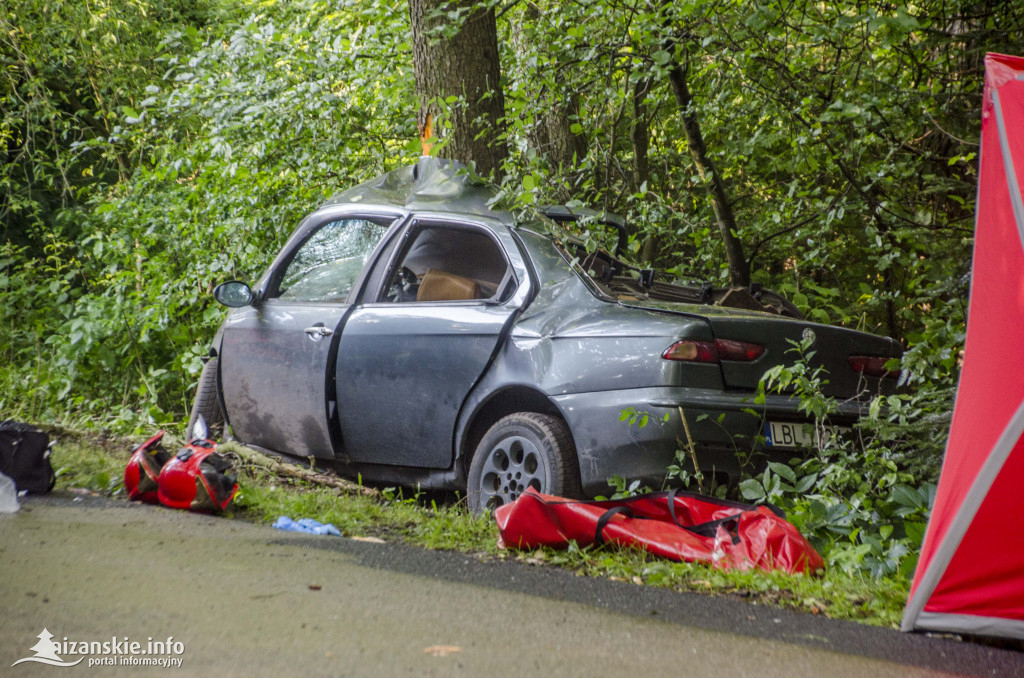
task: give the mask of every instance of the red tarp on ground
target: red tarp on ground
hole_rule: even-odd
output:
[[[1020,365],[1024,349],[1024,203],[1020,192],[1024,173],[1024,58],[989,53],[985,60],[986,67],[975,240],[966,346],[949,439],[937,493],[901,629],[905,630],[940,630],[1024,639],[1024,512],[1015,502],[1024,485],[1024,370]]]
[[[677,491],[652,493],[619,500],[581,501],[540,494],[530,488],[515,501],[496,508],[495,518],[499,528],[499,546],[532,550],[540,546],[564,548],[572,541],[583,547],[597,542],[636,546],[661,557],[690,562],[704,562],[720,569],[748,570],[755,567],[765,570],[777,569],[791,573],[816,573],[825,567],[821,557],[794,526],[765,506],[754,506]]]

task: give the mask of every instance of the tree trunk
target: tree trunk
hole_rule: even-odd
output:
[[[500,69],[495,14],[493,9],[471,9],[477,5],[476,0],[408,0],[413,38],[414,73],[420,108],[417,119],[421,134],[432,128],[435,138],[447,143],[437,153],[444,157],[474,164],[480,175],[500,174],[502,164],[508,154],[504,123],[504,96],[500,84]],[[452,25],[447,13],[457,9],[463,11],[455,35],[447,37],[437,30]]]
[[[633,116],[631,131],[631,141],[633,153],[634,173],[634,192],[639,193],[643,187],[649,188],[650,172],[649,157],[650,135],[650,116],[645,102],[653,83],[650,78],[646,77],[638,80],[634,85],[632,94]],[[652,264],[660,247],[660,240],[656,233],[648,233],[643,239],[640,251],[640,261]]]
[[[688,89],[686,71],[676,62],[669,73],[669,78],[677,104],[682,114],[689,149],[708,191],[716,217],[717,224],[725,246],[730,276],[730,283],[735,286],[750,286],[750,267],[744,255],[741,241],[736,234],[736,223],[731,204],[726,194],[724,183],[707,153],[700,126],[692,103],[692,97]]]
[[[538,151],[546,155],[552,167],[567,172],[583,159],[587,152],[586,138],[582,133],[578,134],[572,131],[572,124],[579,111],[578,94],[568,92],[564,97],[547,93],[547,112],[542,114],[536,133],[531,139]]]
[[[641,186],[649,181],[649,146],[650,138],[648,114],[645,100],[652,84],[650,78],[641,78],[634,85],[632,96],[633,110],[633,119],[631,131],[631,140],[634,159],[634,191],[639,191]]]

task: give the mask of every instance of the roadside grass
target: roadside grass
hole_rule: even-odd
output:
[[[239,476],[240,490],[226,518],[270,523],[282,514],[297,519],[307,517],[336,525],[345,537],[397,541],[429,549],[461,551],[483,559],[514,559],[532,566],[562,567],[577,574],[681,591],[730,596],[753,602],[886,627],[897,627],[909,592],[909,581],[894,577],[872,578],[831,569],[822,577],[756,571],[726,572],[700,564],[678,563],[653,557],[637,549],[608,545],[598,548],[579,548],[573,543],[565,550],[541,549],[525,552],[497,548],[497,526],[491,516],[472,516],[457,496],[422,493],[406,488],[384,488],[374,496],[346,493],[338,489],[316,486],[294,479],[283,479],[261,469],[242,466]],[[54,450],[53,463],[58,472],[58,488],[125,497],[121,478],[133,442],[53,429],[50,436],[60,439]],[[174,439],[165,439],[165,447],[172,452],[176,449]]]
[[[64,428],[45,427],[54,444],[51,461],[57,475],[57,488],[88,490],[109,495],[124,495],[123,486],[124,469],[132,446],[131,442],[96,435],[79,433]]]

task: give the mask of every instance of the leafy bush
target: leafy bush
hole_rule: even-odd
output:
[[[36,149],[63,158],[60,172],[83,158],[123,159],[126,172],[80,187],[73,205],[56,212],[49,224],[38,217],[32,232],[42,233],[35,245],[3,244],[2,286],[8,303],[0,320],[13,330],[3,348],[8,363],[0,378],[11,385],[4,408],[23,409],[30,418],[58,418],[71,411],[80,419],[120,430],[170,424],[187,412],[201,360],[221,314],[209,296],[214,285],[230,278],[255,279],[303,215],[334,192],[410,161],[407,139],[415,137],[410,63],[397,69],[389,55],[407,39],[405,9],[381,5],[338,7],[312,1],[283,5],[272,17],[240,7],[213,26],[185,22],[151,23],[133,15],[131,25],[116,30],[145,32],[141,44],[115,49],[119,58],[150,66],[120,85],[116,108],[102,109],[105,126],[70,138],[70,145]],[[143,61],[132,50],[148,50]],[[8,114],[4,124],[19,123]]]
[[[786,511],[788,519],[820,550],[829,565],[851,573],[863,570],[875,577],[895,574],[908,578],[916,564],[935,491],[940,456],[927,445],[933,434],[930,426],[920,426],[921,419],[932,420],[945,409],[945,401],[936,406],[931,395],[901,395],[874,398],[866,417],[859,423],[856,439],[826,436],[819,450],[809,458],[795,458],[788,465],[772,461],[760,474],[744,479],[738,487],[745,500],[772,503]],[[793,365],[772,367],[761,380],[759,392],[790,390],[818,431],[826,430],[835,402],[820,391],[828,376],[822,368],[810,366],[813,355],[808,343],[796,344],[792,350],[798,356]],[[903,360],[913,363],[913,355]]]

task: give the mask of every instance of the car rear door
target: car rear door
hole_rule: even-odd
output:
[[[225,322],[220,357],[220,380],[227,415],[234,436],[245,443],[302,457],[332,458],[334,453],[329,432],[328,371],[340,321],[349,307],[349,298],[373,252],[378,249],[394,216],[332,216],[327,214],[301,226],[266,276],[262,301],[231,313]]]
[[[347,317],[339,344],[336,373],[338,416],[347,456],[352,462],[446,469],[453,461],[453,429],[465,398],[489,364],[506,329],[518,309],[525,304],[529,289],[525,267],[509,231],[450,220],[418,220],[412,222],[386,271],[381,272],[379,290]]]

